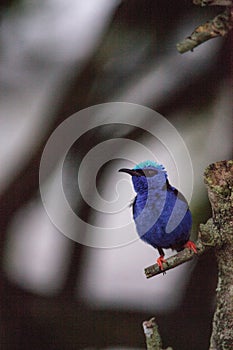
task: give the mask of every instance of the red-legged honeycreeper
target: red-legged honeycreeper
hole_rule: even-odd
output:
[[[142,240],[151,245],[159,251],[160,257],[156,260],[160,268],[163,271],[163,264],[165,261],[163,248],[171,248],[180,251],[187,247],[197,253],[195,244],[189,240],[192,223],[192,217],[186,200],[182,194],[174,187],[170,185],[164,167],[156,162],[146,161],[139,164],[132,169],[120,169],[119,172],[124,172],[132,176],[132,180],[135,191],[137,194],[133,203],[133,216],[138,234]]]

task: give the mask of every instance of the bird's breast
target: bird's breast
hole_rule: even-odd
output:
[[[141,238],[148,243],[154,246],[160,246],[166,248],[177,245],[177,242],[185,240],[189,237],[189,233],[191,226],[191,214],[185,201],[180,199],[176,194],[163,191],[153,191],[153,193],[150,192],[147,196],[143,195],[137,195],[134,202],[133,209],[133,215],[137,230],[138,233]]]

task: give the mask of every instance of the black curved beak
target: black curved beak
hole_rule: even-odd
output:
[[[123,168],[118,171],[120,172],[124,172],[132,176],[139,176],[138,172],[136,171],[138,170],[131,169]]]

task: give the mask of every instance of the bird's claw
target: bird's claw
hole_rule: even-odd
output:
[[[163,271],[164,270],[163,263],[166,263],[166,261],[164,257],[165,256],[161,256],[157,259],[157,263],[161,271]],[[165,271],[162,273],[165,274]]]
[[[193,251],[193,252],[197,254],[197,248],[194,242],[190,241],[188,241],[184,246],[184,247],[189,249]]]

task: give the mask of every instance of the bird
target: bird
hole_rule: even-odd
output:
[[[132,205],[133,211],[133,217],[136,227],[137,232],[141,240],[158,250],[160,257],[156,260],[160,270],[164,270],[163,264],[166,263],[164,249],[170,248],[179,252],[185,248],[188,248],[197,254],[197,249],[195,243],[190,240],[190,236],[192,224],[192,215],[185,197],[175,188],[169,182],[167,173],[163,165],[153,161],[148,160],[140,163],[132,169],[123,168],[118,171],[129,174],[132,178],[133,185],[136,195]]]

